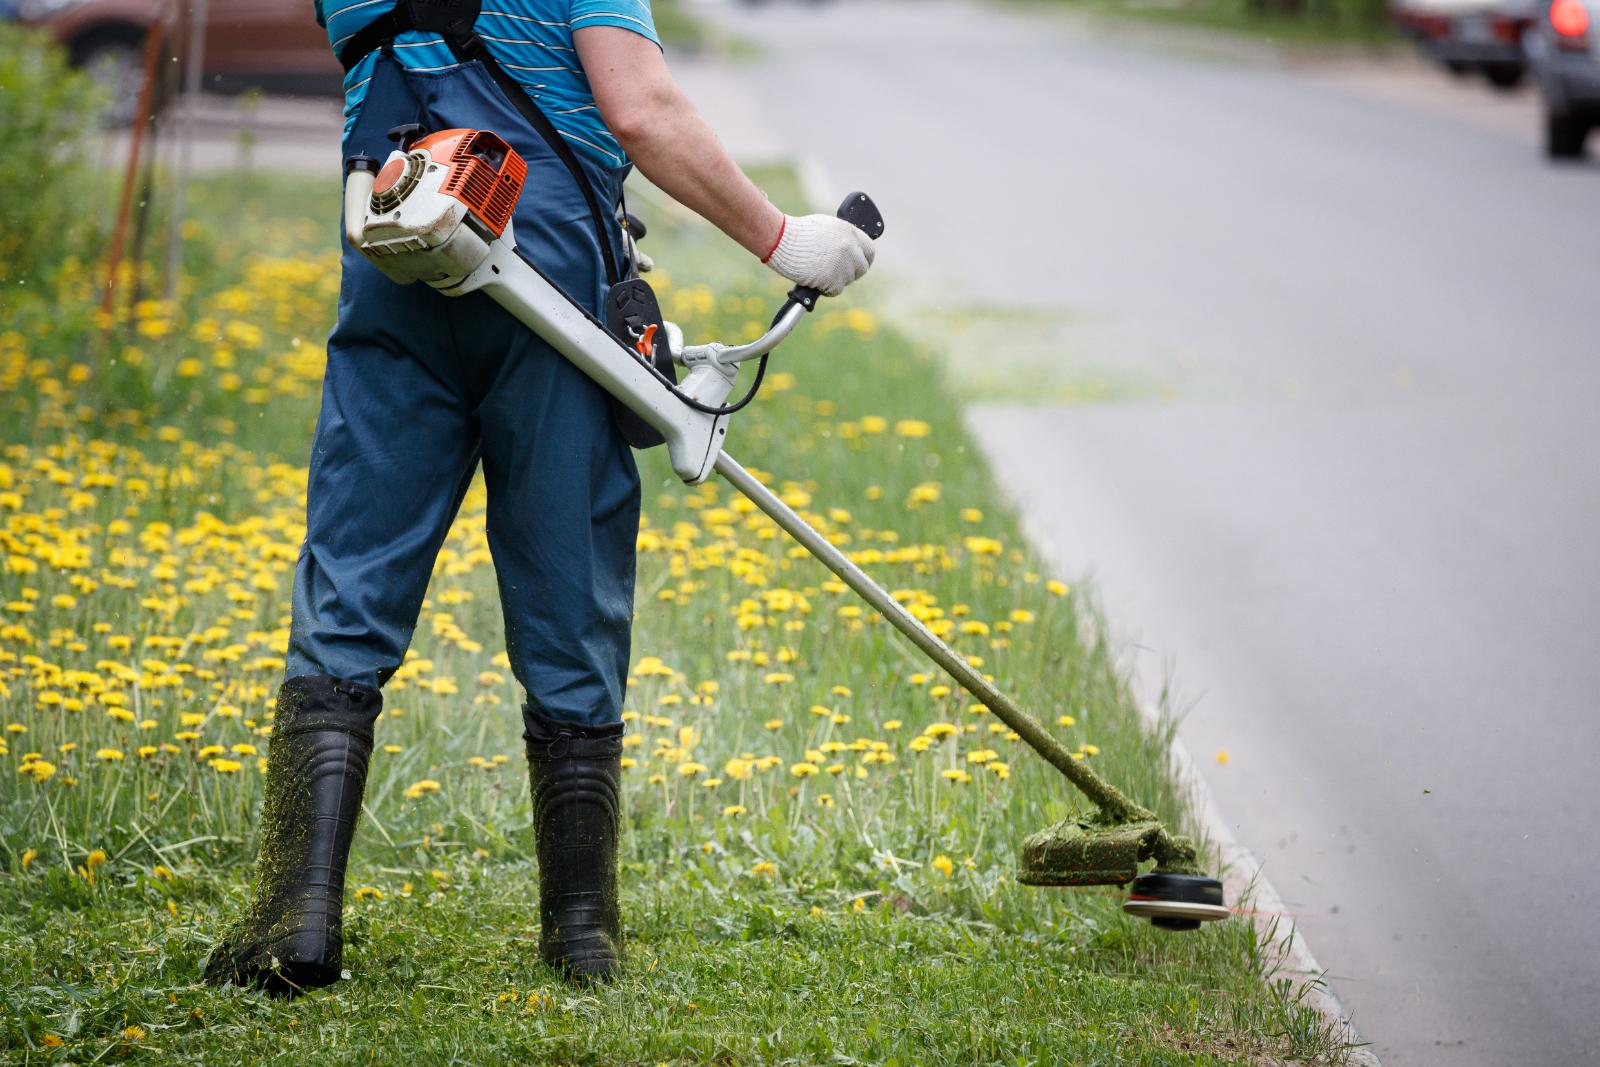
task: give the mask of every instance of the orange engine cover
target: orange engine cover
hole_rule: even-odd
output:
[[[410,151],[426,151],[433,161],[449,169],[439,191],[462,201],[473,215],[497,236],[501,236],[512,215],[526,177],[527,165],[520,155],[496,134],[483,130],[451,129],[433,133],[413,143]]]

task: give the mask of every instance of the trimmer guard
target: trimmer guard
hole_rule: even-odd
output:
[[[1153,858],[1162,830],[1161,822],[1151,820],[1114,824],[1101,824],[1085,818],[1070,818],[1026,838],[1021,847],[1018,882],[1036,886],[1062,886],[1125,885],[1135,879],[1140,862]]]

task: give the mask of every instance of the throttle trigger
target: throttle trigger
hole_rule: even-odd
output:
[[[636,352],[647,361],[652,361],[655,353],[654,339],[659,326],[653,322],[646,325],[643,331],[638,335],[634,345]]]

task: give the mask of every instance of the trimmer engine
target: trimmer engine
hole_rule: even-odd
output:
[[[441,131],[407,142],[411,128],[400,128],[401,148],[391,153],[380,170],[369,157],[355,157],[347,163],[345,218],[348,240],[392,280],[401,284],[419,280],[438,288],[450,288],[469,276],[488,256],[491,243],[507,231],[527,173],[527,163],[501,138],[490,131],[457,129]]]

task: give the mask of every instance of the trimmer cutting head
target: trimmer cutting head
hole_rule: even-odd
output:
[[[1226,918],[1230,912],[1224,903],[1222,886],[1219,880],[1199,875],[1156,870],[1137,877],[1123,906],[1124,912],[1135,917],[1147,918],[1158,928],[1177,931],[1198,929],[1201,923]]]
[[[1139,863],[1154,858],[1160,864],[1194,862],[1193,846],[1185,840],[1168,836],[1159,820],[1115,822],[1076,817],[1032,835],[1023,842],[1018,881],[1037,886],[1133,885],[1123,910],[1130,915],[1150,919],[1155,926],[1168,930],[1194,930],[1203,923],[1227,917],[1221,882],[1199,874],[1161,868],[1139,876]]]

